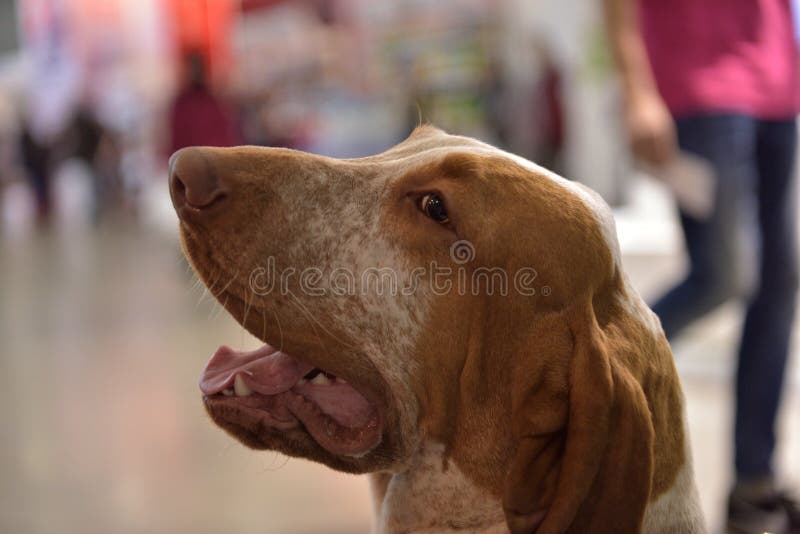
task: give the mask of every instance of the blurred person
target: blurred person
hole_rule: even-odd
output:
[[[746,314],[738,353],[734,435],[735,481],[728,500],[728,528],[737,532],[800,532],[800,508],[778,485],[773,468],[776,417],[783,387],[798,281],[796,238],[796,211],[792,191],[797,140],[796,117],[798,106],[798,57],[790,0],[604,0],[606,24],[621,78],[625,119],[635,157],[655,167],[669,165],[681,150],[707,159],[715,172],[714,206],[705,219],[679,212],[690,263],[688,275],[653,305],[669,340],[685,327],[733,297],[746,301]]]
[[[119,208],[123,205],[121,179],[119,166],[121,156],[117,141],[111,131],[100,122],[91,110],[85,107],[80,107],[77,111],[70,126],[66,129],[64,142],[69,148],[67,156],[73,156],[86,163],[92,174],[94,197],[93,220],[98,223],[109,208]]]
[[[498,53],[490,53],[487,57],[487,61],[482,73],[481,88],[481,105],[485,111],[485,121],[491,141],[505,150],[510,149],[511,136],[510,117],[513,107],[510,103],[509,77],[506,73],[507,68]]]
[[[562,75],[557,62],[546,40],[540,37],[536,39],[533,46],[540,65],[540,78],[533,96],[535,101],[534,108],[538,111],[534,121],[538,134],[538,140],[534,160],[549,169],[561,174],[566,174],[562,162],[562,157],[566,138],[563,101],[563,86]]]
[[[19,138],[19,149],[22,163],[27,173],[34,195],[36,203],[36,222],[41,226],[47,225],[52,217],[52,206],[53,206],[51,181],[51,148],[47,142],[39,139],[34,135],[29,120],[22,120]]]
[[[186,82],[173,102],[170,113],[170,153],[189,146],[211,146],[226,147],[236,145],[238,141],[230,112],[212,92],[208,80],[204,59],[199,53],[191,53],[185,57]]]

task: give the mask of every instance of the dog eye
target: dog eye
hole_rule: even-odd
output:
[[[429,217],[435,221],[441,223],[445,223],[449,222],[449,218],[443,199],[437,193],[428,193],[421,197],[420,202],[420,209]]]

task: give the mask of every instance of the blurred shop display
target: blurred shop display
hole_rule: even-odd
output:
[[[177,58],[176,73],[179,77],[186,77],[186,57],[197,55],[202,57],[204,66],[207,70],[209,85],[216,86],[224,85],[228,72],[233,60],[230,43],[230,33],[240,11],[240,0],[161,0],[167,6],[166,13],[167,25],[173,41],[173,61]]]
[[[245,104],[242,115],[244,137],[254,142],[301,148],[336,156],[358,156],[376,152],[404,138],[419,121],[430,122],[452,132],[474,136],[504,147],[595,188],[611,203],[623,202],[624,180],[630,170],[624,139],[616,122],[616,91],[596,5],[577,1],[405,0],[374,2],[363,0],[342,0],[326,2],[256,2],[240,16],[233,32],[236,65],[232,88]]]
[[[414,2],[416,8],[402,10],[407,14],[386,32],[383,48],[384,62],[393,66],[395,71],[389,79],[405,80],[407,84],[405,91],[411,118],[407,124],[408,131],[418,124],[414,106],[418,106],[423,119],[447,130],[496,142],[497,133],[491,131],[491,125],[498,123],[491,115],[493,108],[489,105],[492,94],[501,84],[502,73],[494,53],[497,30],[497,12],[490,9],[488,3],[468,3],[426,2],[422,9],[419,2]]]
[[[615,94],[595,6],[575,0],[391,0],[83,0],[0,0],[0,13],[11,13],[17,18],[16,33],[0,52],[0,107],[5,109],[0,147],[0,184],[20,181],[20,175],[33,185],[42,183],[18,149],[21,133],[30,132],[30,145],[51,151],[52,174],[77,157],[64,147],[75,146],[73,122],[79,112],[91,117],[104,134],[102,172],[93,162],[83,166],[88,189],[96,192],[94,213],[136,212],[140,198],[159,198],[142,191],[161,185],[168,154],[180,145],[197,143],[227,145],[235,142],[302,149],[339,157],[356,157],[378,152],[402,139],[420,122],[430,122],[451,132],[473,136],[504,147],[595,188],[611,202],[622,201],[620,177],[628,172],[619,126],[608,119],[614,116]],[[186,97],[189,56],[199,56],[208,75],[202,99],[208,122],[216,136],[195,140],[196,120],[174,121],[174,103]],[[30,204],[42,206],[42,189],[29,187]],[[59,198],[51,199],[57,213]]]
[[[243,116],[244,137],[254,142],[301,148],[342,156],[363,155],[384,149],[408,134],[420,122],[430,122],[449,131],[477,137],[492,143],[503,144],[521,128],[511,128],[507,123],[518,116],[504,104],[508,88],[507,63],[515,61],[514,56],[504,56],[500,44],[504,3],[481,0],[401,0],[379,3],[362,0],[345,0],[337,2],[271,2],[245,9],[234,30],[234,48],[237,59],[233,90],[245,104]],[[560,105],[561,93],[545,98],[540,86],[532,84],[527,98],[541,100],[533,106],[555,120],[546,125],[532,109],[525,127],[548,128],[558,134],[535,136],[557,146],[552,137],[563,137],[563,113],[544,109],[552,102]],[[557,65],[550,63],[551,81],[558,79]],[[524,154],[531,155],[540,152],[534,147],[525,147]],[[557,82],[549,88],[560,91]]]

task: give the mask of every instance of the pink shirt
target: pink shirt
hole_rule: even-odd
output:
[[[639,0],[641,26],[657,86],[674,116],[708,112],[738,112],[764,119],[791,118],[800,108],[800,80],[798,76],[797,43],[793,27],[790,0]]]

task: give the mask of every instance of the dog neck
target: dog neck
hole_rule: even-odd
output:
[[[380,533],[397,532],[508,532],[500,500],[471,482],[451,460],[445,458],[443,445],[427,443],[412,457],[405,470],[394,473],[381,473],[372,475],[372,489],[375,500],[376,531]]]

